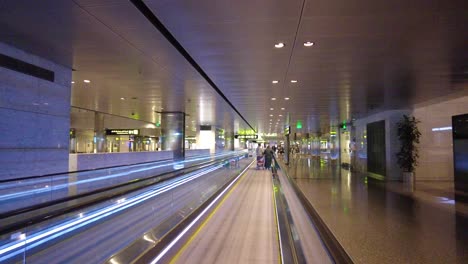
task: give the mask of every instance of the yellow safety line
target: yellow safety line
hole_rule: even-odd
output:
[[[243,176],[247,173],[247,169],[244,174],[241,177],[232,187],[228,192],[221,200],[218,204],[203,222],[192,235],[187,241],[180,249],[172,259],[170,262],[172,264],[172,263],[176,263],[178,259],[182,254],[188,246],[195,238],[203,228],[209,221],[225,201],[231,194],[233,191],[241,181],[246,177]],[[253,166],[253,162],[249,167]]]
[[[275,227],[276,233],[277,242],[278,250],[278,264],[280,264],[282,263],[281,258],[281,251],[280,240],[279,227],[277,211],[276,207],[277,208],[275,196],[274,184],[272,181],[273,186],[272,191],[273,204],[275,219],[276,229]]]

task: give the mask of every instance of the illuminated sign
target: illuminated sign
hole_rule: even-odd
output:
[[[140,133],[139,129],[106,129],[106,135],[139,135]]]
[[[258,135],[257,134],[253,135],[240,135],[236,134],[234,137],[236,138],[234,139],[258,139]]]
[[[296,126],[297,129],[301,129],[302,127],[302,121],[298,120]]]
[[[286,126],[288,127],[285,127],[284,134],[287,135],[285,136],[290,135],[290,130],[291,132],[290,126]]]

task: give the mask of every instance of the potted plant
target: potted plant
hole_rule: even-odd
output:
[[[400,151],[396,154],[397,158],[397,162],[400,167],[403,171],[403,181],[408,182],[414,184],[414,172],[415,168],[418,163],[418,151],[417,144],[419,144],[421,134],[417,126],[417,124],[421,122],[412,116],[403,115],[403,118],[397,123],[398,129],[398,138],[401,144]]]

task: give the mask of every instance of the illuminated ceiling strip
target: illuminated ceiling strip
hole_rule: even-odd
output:
[[[432,131],[443,131],[452,130],[452,127],[450,126],[446,127],[442,127],[436,128],[432,128]]]

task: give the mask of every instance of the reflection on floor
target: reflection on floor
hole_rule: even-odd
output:
[[[409,190],[401,183],[393,182],[389,183],[377,182],[361,175],[344,170],[338,166],[306,157],[302,157],[296,160],[292,161],[288,169],[288,174],[295,179],[301,189],[348,253],[356,263],[468,263],[468,221],[466,205],[456,205],[449,191],[450,185],[446,183],[439,186],[435,183],[425,183],[417,184],[416,191]]]

